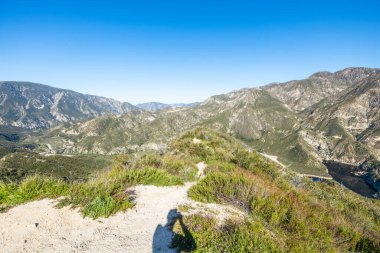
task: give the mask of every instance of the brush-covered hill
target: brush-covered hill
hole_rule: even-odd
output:
[[[181,108],[156,112],[131,112],[118,117],[110,115],[71,125],[56,127],[37,140],[40,144],[47,144],[51,152],[68,153],[93,153],[110,154],[124,152],[131,150],[164,149],[168,142],[179,134],[199,126],[205,126],[228,133],[244,140],[255,148],[265,151],[272,149],[272,154],[276,155],[283,154],[284,160],[288,163],[287,157],[293,157],[292,153],[299,152],[286,147],[290,143],[297,143],[297,130],[300,126],[296,115],[284,104],[271,96],[267,91],[259,89],[247,89],[211,97],[197,106],[189,108]],[[315,165],[323,169],[323,165],[306,156],[302,161],[294,161],[294,163]],[[286,141],[283,146],[279,146],[278,139]]]
[[[242,140],[253,148],[278,157],[282,163],[299,171],[321,175],[326,174],[326,169],[323,160],[336,160],[342,162],[361,162],[378,153],[376,115],[378,108],[377,100],[379,96],[373,87],[379,78],[379,69],[350,68],[334,73],[319,72],[304,80],[273,85],[255,89],[245,89],[211,97],[198,105],[188,108],[178,108],[155,112],[132,112],[119,116],[108,115],[88,121],[57,127],[37,141],[48,144],[49,152],[78,153],[98,153],[105,154],[150,149],[163,149],[170,139],[185,131],[198,126],[207,126],[225,132]],[[326,143],[326,126],[330,126],[331,131],[346,131],[352,136],[352,123],[355,119],[362,129],[367,129],[360,141],[355,138],[351,138],[348,145]],[[346,123],[338,126],[334,123],[339,119],[331,114],[340,115],[340,119],[345,119]],[[330,133],[331,142],[339,142],[339,134]],[[324,121],[324,126],[318,130],[316,121]],[[371,102],[362,106],[357,104],[367,102],[367,93]],[[298,112],[303,106],[308,106],[302,112]],[[311,111],[320,116],[311,117]],[[346,158],[356,156],[355,160]],[[373,118],[367,118],[372,112]],[[357,150],[353,153],[352,146]],[[352,113],[354,107],[357,113]],[[287,93],[294,90],[294,94]]]
[[[136,204],[129,188],[138,184],[162,186],[181,185],[186,181],[193,181],[188,192],[189,201],[177,207],[177,216],[168,218],[168,227],[175,234],[170,245],[180,252],[363,252],[380,252],[380,202],[360,196],[333,181],[314,182],[274,163],[254,151],[249,151],[244,143],[228,135],[205,128],[198,128],[180,136],[172,141],[165,153],[155,153],[139,156],[116,156],[111,170],[104,172],[85,182],[66,183],[54,178],[36,176],[24,179],[21,183],[0,183],[0,209],[5,210],[28,201],[49,197],[54,198],[61,196],[59,206],[72,205],[79,208],[83,215],[95,218],[108,217],[118,212],[133,208]],[[221,207],[233,207],[243,215],[225,214],[221,220],[217,211],[210,209],[199,209],[200,206],[209,204]],[[195,163],[204,162],[207,166],[203,172],[204,176],[198,178]],[[183,188],[172,188],[173,194]],[[126,212],[125,221],[129,217]],[[144,215],[146,211],[138,214]],[[120,238],[111,236],[116,240]],[[113,231],[111,226],[108,230]]]
[[[341,187],[339,183],[332,181],[315,182],[299,176],[293,172],[261,157],[257,152],[249,152],[236,140],[228,136],[205,129],[198,129],[184,135],[172,144],[177,152],[183,152],[194,158],[205,161],[208,166],[205,177],[189,190],[188,194],[190,198],[201,202],[231,205],[246,213],[245,219],[231,218],[221,225],[212,215],[191,212],[193,206],[186,206],[182,208],[186,214],[183,219],[183,223],[187,224],[189,232],[194,239],[199,252],[345,252],[349,251],[366,252],[380,252],[379,236],[380,208],[379,201],[367,199]],[[187,235],[178,222],[173,228],[180,238]],[[190,247],[178,239],[177,245],[185,249]]]
[[[0,84],[0,125],[19,127],[32,130],[49,128],[65,122],[73,122],[87,119],[107,114],[112,114],[119,115],[134,110],[139,110],[138,108],[128,103],[123,103],[112,99],[101,97],[83,94],[68,90],[60,89],[40,84],[28,82],[2,81]]]
[[[357,68],[349,68],[333,73],[319,72],[303,80],[249,89],[244,89],[212,97],[193,107],[168,109],[159,111],[133,111],[119,116],[111,115],[102,116],[86,121],[57,126],[40,136],[28,139],[32,143],[37,142],[47,153],[63,153],[67,154],[82,153],[114,154],[148,150],[164,150],[172,139],[184,132],[199,126],[205,126],[228,134],[241,140],[251,148],[276,157],[282,164],[301,173],[328,176],[324,161],[330,161],[348,163],[358,166],[357,175],[370,170],[371,185],[378,185],[378,168],[373,166],[379,158],[379,126],[378,122],[379,100],[378,84],[379,80],[379,69]]]

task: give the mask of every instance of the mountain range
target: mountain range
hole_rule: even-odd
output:
[[[61,123],[77,121],[83,120],[111,113],[112,114],[119,115],[134,110],[138,110],[138,108],[129,103],[120,102],[113,99],[96,96],[82,94],[70,90],[60,89],[41,84],[26,82],[2,81],[0,84],[0,124],[9,126],[20,127],[27,129],[44,129],[53,127]]]
[[[168,104],[157,102],[149,102],[145,103],[135,104],[137,105],[135,106],[141,109],[151,111],[155,111],[167,109],[171,109],[185,107],[190,107],[194,106],[198,104],[197,102],[193,103],[182,103]]]
[[[9,81],[2,81],[0,84],[0,124],[6,126],[19,127],[33,130],[50,128],[66,122],[75,122],[93,118],[108,114],[119,115],[132,111],[137,111],[142,110],[153,111],[183,107],[192,107],[198,103],[193,103],[187,104],[183,103],[173,104],[167,104],[156,102],[151,102],[134,105],[126,102],[122,102],[109,98],[83,94],[69,90],[56,88],[38,83]]]
[[[374,187],[380,190],[380,172],[378,167],[374,166],[380,159],[380,69],[362,68],[348,68],[334,73],[326,72],[318,72],[305,79],[267,85],[255,88],[242,89],[225,94],[213,96],[200,103],[185,105],[170,105],[153,102],[134,106],[130,104],[95,96],[85,95],[38,84],[15,82],[0,82],[1,124],[29,129],[47,129],[41,133],[31,135],[24,141],[35,143],[47,153],[62,153],[66,154],[81,153],[113,154],[149,150],[164,150],[172,139],[186,131],[202,125],[236,137],[249,147],[278,160],[282,164],[300,173],[324,176],[328,175],[326,161],[345,163],[357,166],[356,174],[364,176]]]

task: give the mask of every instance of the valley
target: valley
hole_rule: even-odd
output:
[[[40,249],[43,245],[57,252],[73,251],[86,252],[101,249],[105,252],[128,249],[132,252],[251,252],[379,252],[380,246],[380,161],[380,69],[348,68],[334,73],[318,72],[305,79],[238,90],[211,97],[200,103],[171,105],[154,102],[136,105],[31,83],[17,82],[0,82],[1,103],[0,154],[0,215],[6,224],[18,223],[9,233],[0,229],[0,244],[10,252]],[[61,230],[57,230],[50,219],[58,220]],[[44,240],[48,232],[56,236],[50,240]],[[30,208],[37,215],[24,215]]]
[[[228,134],[241,140],[250,148],[278,157],[279,162],[301,174],[311,174],[319,176],[329,176],[324,161],[333,161],[358,165],[379,160],[380,156],[379,121],[380,73],[379,69],[358,68],[349,68],[335,73],[321,72],[312,75],[307,79],[267,85],[258,88],[244,89],[225,94],[214,96],[202,102],[182,107],[168,107],[145,110],[137,107],[131,111],[123,114],[116,113],[78,121],[70,121],[40,132],[33,132],[25,138],[25,142],[37,145],[42,152],[54,154],[93,154],[108,155],[152,151],[164,151],[170,141],[183,132],[202,126],[211,128]],[[378,177],[377,168],[364,171],[363,177]]]
[[[380,0],[348,1],[103,1],[0,0],[0,253],[380,253]]]
[[[10,251],[38,250],[44,248],[60,252],[71,250],[79,252],[89,252],[99,249],[109,252],[128,249],[134,252],[150,251],[154,252],[221,251],[234,252],[238,251],[251,252],[264,249],[273,252],[297,252],[307,248],[307,252],[355,251],[362,252],[377,252],[380,244],[378,220],[380,209],[379,201],[363,197],[333,181],[314,182],[263,157],[257,152],[247,150],[245,144],[234,138],[206,128],[197,128],[173,140],[164,153],[151,153],[135,157],[120,155],[114,157],[112,168],[79,182],[65,182],[57,178],[36,175],[26,178],[19,183],[0,183],[0,201],[2,210],[6,212],[0,216],[5,224],[11,224],[17,219],[16,225],[6,231],[3,225],[0,234],[4,249]],[[61,225],[57,231],[56,221]],[[54,235],[46,239],[47,233]],[[36,212],[31,216],[30,211]]]

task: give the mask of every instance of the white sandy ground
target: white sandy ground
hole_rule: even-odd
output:
[[[168,213],[173,216],[179,213],[171,211],[181,205],[191,206],[189,213],[196,212],[214,214],[220,222],[230,216],[243,216],[244,214],[232,207],[209,204],[203,204],[195,202],[187,198],[187,190],[195,183],[187,183],[183,186],[170,187],[138,186],[133,188],[136,194],[136,206],[123,213],[118,213],[111,217],[94,220],[84,217],[76,210],[67,207],[60,209],[55,208],[56,200],[45,199],[18,206],[5,213],[0,213],[0,252],[132,252],[176,252],[169,248],[173,234],[165,225],[171,222],[176,217],[168,217]],[[202,162],[197,165],[201,177],[206,165]]]

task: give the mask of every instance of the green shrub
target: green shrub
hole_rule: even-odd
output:
[[[189,216],[187,221],[200,251],[225,252],[252,252],[270,252],[274,251],[291,252],[345,252],[349,251],[372,252],[379,252],[380,246],[380,206],[378,201],[366,199],[355,194],[333,182],[323,182],[315,183],[305,179],[300,179],[298,183],[294,183],[295,178],[298,178],[296,174],[286,169],[281,168],[261,157],[255,152],[249,152],[238,146],[227,149],[233,157],[227,162],[215,158],[208,161],[207,175],[189,190],[188,194],[192,199],[203,202],[212,202],[232,205],[246,212],[250,218],[237,226],[230,225],[218,227],[204,217]],[[253,225],[266,229],[273,239],[266,244],[255,243],[255,229],[249,226]],[[220,237],[227,234],[228,238]],[[230,230],[235,233],[228,234]]]
[[[13,206],[30,201],[38,199],[47,198],[56,198],[63,195],[67,194],[68,190],[68,185],[62,181],[50,177],[42,176],[34,176],[25,179],[23,182],[18,185],[14,183],[6,184],[0,181],[0,202],[1,210],[4,210]]]
[[[103,217],[107,217],[121,210],[125,210],[133,206],[132,197],[128,194],[127,189],[132,186],[138,184],[162,186],[170,186],[184,184],[180,177],[174,176],[163,170],[152,168],[148,168],[144,169],[114,169],[107,173],[102,174],[93,180],[85,183],[78,183],[71,186],[68,196],[63,200],[61,202],[61,206],[69,205],[82,207],[82,211],[84,215],[94,218]]]
[[[161,169],[167,171],[169,174],[180,177],[183,181],[192,181],[196,179],[197,169],[193,161],[189,159],[183,157],[172,155],[159,155],[154,153],[152,154],[146,154],[134,161],[130,167],[134,169],[151,168]]]
[[[96,196],[96,198],[86,205],[84,207],[82,211],[84,216],[87,216],[95,218],[98,217],[108,217],[117,211],[118,205],[114,198],[113,198],[109,196],[104,197],[102,196]]]
[[[162,157],[161,157],[157,154],[153,153],[151,154],[146,154],[139,158],[133,165],[134,168],[155,167],[157,168],[161,167],[162,163]]]
[[[71,205],[74,207],[80,207],[84,216],[88,216],[94,218],[110,216],[120,210],[125,210],[133,206],[131,197],[126,190],[130,187],[137,184],[147,184],[159,186],[170,186],[183,184],[183,180],[179,177],[173,175],[162,169],[148,168],[143,169],[114,169],[108,172],[102,173],[96,177],[86,182],[78,182],[69,184],[57,179],[49,177],[36,175],[25,179],[19,184],[12,183],[6,184],[0,181],[0,210],[5,210],[10,207],[30,201],[45,198],[56,198],[60,196],[66,196],[60,201],[59,206]]]
[[[170,173],[170,174],[179,176],[180,177],[186,181],[194,181],[196,177],[198,169],[196,167],[191,161],[183,159],[180,159],[176,157],[172,156],[165,156],[162,160],[162,168]]]
[[[25,202],[22,200],[32,200],[36,198],[55,198],[67,193],[68,186],[60,180],[55,179],[50,177],[40,176],[34,176],[29,178],[28,178],[21,183],[18,188],[15,195],[16,196],[21,199],[21,202]]]
[[[237,175],[227,174],[215,172],[208,175],[189,190],[188,195],[195,200],[202,202],[213,202],[227,204],[231,204],[244,209],[249,209],[250,203],[254,193],[255,193],[255,184],[251,182],[241,175]]]
[[[220,226],[215,219],[210,216],[204,216],[197,214],[183,217],[183,223],[186,224],[188,230],[195,242],[196,248],[191,252],[226,252],[230,253],[241,252],[284,252],[282,242],[277,240],[266,228],[259,223],[246,220],[227,220],[224,225]],[[180,249],[185,246],[176,238],[185,236],[181,227],[177,224],[175,224],[173,230],[175,234],[173,244]]]
[[[119,176],[124,180],[132,184],[157,185],[155,186],[165,186],[182,185],[183,181],[180,177],[171,175],[166,171],[161,169],[149,168],[144,169],[128,169],[124,171]]]

